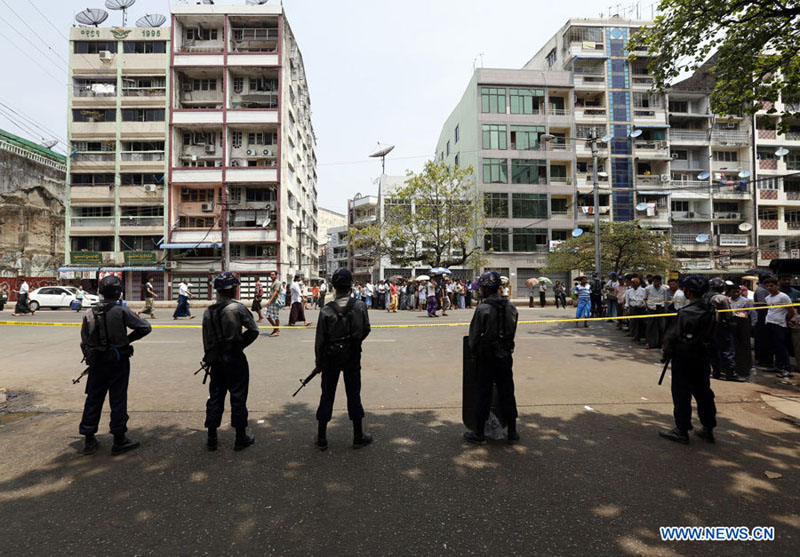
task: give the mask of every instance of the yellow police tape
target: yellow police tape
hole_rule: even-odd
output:
[[[673,317],[678,313],[662,313],[660,314],[647,314],[610,317],[578,318],[518,321],[518,325],[544,324],[575,323],[585,321],[609,321],[652,318],[657,317]],[[427,323],[423,324],[372,325],[371,329],[421,328],[436,327],[462,327],[469,326],[469,323]],[[81,327],[81,322],[70,323],[50,322],[0,321],[0,325],[13,326],[38,326],[61,327]],[[788,307],[799,307],[800,303],[778,305],[720,310],[717,313],[730,312],[739,312]],[[164,329],[201,329],[202,325],[152,325],[153,328]],[[269,330],[276,329],[288,329],[293,330],[314,329],[316,326],[281,326],[275,327],[271,326],[260,326],[259,329]]]

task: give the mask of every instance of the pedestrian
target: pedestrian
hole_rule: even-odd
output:
[[[79,284],[78,288],[75,293],[75,301],[77,302],[75,305],[75,312],[81,312],[83,308],[83,304],[85,293],[81,284]]]
[[[407,309],[410,311],[416,310],[418,301],[417,292],[418,285],[415,280],[411,280],[407,287],[408,300],[409,300]]]
[[[792,275],[787,273],[782,273],[778,275],[779,283],[779,290],[789,296],[793,303],[797,302],[800,298],[800,291],[792,286]]]
[[[573,292],[577,299],[576,319],[584,319],[584,327],[588,329],[588,318],[590,317],[592,308],[591,286],[589,286],[587,277],[583,276],[579,279],[581,283],[574,287]],[[576,321],[575,327],[579,327],[579,322]]]
[[[546,300],[547,286],[545,281],[540,281],[539,286],[538,284],[539,289],[539,293],[540,307],[546,307]]]
[[[312,307],[315,309],[319,308],[319,284],[315,283],[312,288],[311,290],[312,300]]]
[[[619,284],[617,277],[617,273],[612,271],[608,274],[609,279],[605,284],[604,290],[607,306],[607,317],[614,318],[619,315],[619,308],[616,288]]]
[[[557,310],[560,302],[562,309],[567,309],[566,288],[565,284],[561,281],[557,280],[555,284],[553,289],[556,303]]]
[[[105,398],[107,394],[111,411],[110,420],[110,431],[114,438],[111,453],[117,455],[137,448],[140,444],[127,438],[127,395],[130,373],[130,358],[133,354],[132,343],[148,335],[152,329],[149,323],[141,318],[128,308],[118,304],[122,289],[122,281],[114,275],[108,275],[100,281],[99,290],[102,300],[84,314],[81,329],[81,349],[88,366],[88,375],[85,392],[86,396],[79,432],[84,438],[83,455],[93,454],[99,446],[96,436]]]
[[[770,295],[763,282],[771,275],[766,273],[758,274],[759,278],[759,282],[754,292],[753,302],[756,308],[764,308],[756,310],[757,316],[757,323],[754,332],[754,352],[756,364],[768,368],[772,368],[774,364],[774,359],[766,326],[766,319],[768,311],[765,307],[766,305],[766,297]]]
[[[141,313],[148,314],[150,319],[155,319],[156,317],[154,311],[154,301],[157,296],[152,281],[152,277],[148,277],[143,287],[144,292],[143,293],[145,300],[145,306],[142,312],[136,314],[141,316]],[[81,295],[83,291],[81,285],[79,292]]]
[[[672,384],[671,389],[674,408],[675,428],[659,432],[660,437],[684,444],[689,444],[688,430],[692,429],[691,418],[692,413],[691,400],[694,396],[697,406],[697,413],[702,425],[702,430],[695,430],[695,435],[712,444],[715,440],[713,431],[716,426],[716,408],[714,402],[714,394],[710,387],[710,353],[714,335],[715,321],[714,311],[704,295],[708,289],[708,281],[702,275],[689,275],[680,283],[689,303],[679,311],[677,317],[665,335],[663,353],[664,360],[670,358],[672,369]]]
[[[366,292],[366,297],[365,302],[367,309],[371,309],[373,305],[374,296],[374,292],[375,288],[370,279],[368,279],[365,286]]]
[[[646,329],[644,320],[635,316],[643,315],[647,312],[645,300],[645,289],[640,286],[640,280],[637,276],[630,279],[631,287],[626,291],[624,303],[627,308],[629,308],[629,316],[632,318],[629,320],[630,328],[629,333],[635,343],[639,343],[646,334]]]
[[[613,289],[616,300],[616,306],[617,316],[620,317],[624,316],[626,312],[625,303],[625,294],[628,289],[627,278],[624,276],[620,276],[615,287]],[[617,330],[622,330],[623,326],[627,326],[628,319],[616,319],[616,326]]]
[[[603,283],[599,278],[597,272],[592,272],[592,279],[590,284],[591,316],[594,317],[603,317]]]
[[[187,279],[183,279],[179,287],[179,295],[176,309],[173,315],[173,319],[176,320],[180,317],[188,317],[192,320],[195,316],[190,314],[188,299],[194,297],[190,290],[191,285],[189,284]]]
[[[29,313],[34,316],[36,310],[31,310],[29,304],[29,294],[30,288],[24,276],[19,278],[21,282],[18,291],[18,298],[13,315],[18,316],[24,315]]]
[[[732,312],[731,325],[735,354],[735,371],[737,376],[745,378],[756,373],[753,365],[750,341],[752,327],[758,322],[753,302],[743,295],[740,285],[732,285],[728,288],[729,304],[732,310],[743,310]]]
[[[304,310],[304,303],[302,277],[299,275],[295,275],[290,289],[291,311],[290,310],[289,326],[294,326],[298,321],[302,321],[306,327],[310,326],[311,322],[306,321]]]
[[[400,280],[398,286],[399,305],[398,309],[402,311],[406,309],[407,303],[407,288],[405,280]]]
[[[663,287],[661,275],[654,275],[652,279],[652,283],[644,289],[644,297],[648,314],[657,316],[646,318],[646,347],[649,349],[659,349],[662,347],[663,337],[666,327],[666,322],[665,317],[658,315],[664,315],[667,301],[667,289]]]
[[[324,279],[320,281],[319,288],[319,306],[320,308],[324,307],[328,287],[326,282]]]
[[[447,316],[446,311],[450,308],[449,301],[446,290],[446,279],[443,275],[437,284],[437,301],[438,305],[442,310],[442,316]]]
[[[254,299],[252,303],[251,311],[257,314],[258,318],[257,322],[263,322],[262,304],[262,300],[264,295],[264,289],[259,277],[257,277],[255,281],[254,290],[255,288]]]
[[[378,300],[377,309],[382,309],[380,310],[386,309],[385,297],[386,289],[386,285],[384,280],[380,280],[378,284],[377,289]]]
[[[353,425],[353,449],[359,449],[370,444],[373,439],[372,434],[363,432],[363,419],[365,415],[361,400],[361,362],[362,344],[371,331],[367,309],[363,302],[357,301],[349,296],[352,285],[352,275],[348,269],[340,268],[332,275],[331,282],[336,291],[335,299],[321,310],[315,338],[315,356],[316,368],[321,374],[321,395],[316,417],[318,424],[316,447],[323,451],[328,448],[327,433],[327,426],[332,417],[333,406],[339,375],[343,375],[347,400],[348,415]]]
[[[467,291],[466,286],[462,280],[459,280],[456,285],[455,293],[457,297],[458,301],[458,309],[466,309],[466,295]]]
[[[796,313],[793,307],[769,307],[765,322],[767,333],[774,357],[776,372],[780,378],[792,378],[788,347],[791,341],[788,323]],[[777,277],[771,276],[763,282],[769,294],[765,299],[767,306],[780,306],[792,303],[790,296],[779,290],[779,283]]]
[[[473,284],[474,283],[468,282],[465,285],[465,309],[472,309],[472,303],[474,295]]]
[[[731,320],[730,305],[726,293],[728,285],[723,279],[717,277],[709,280],[709,291],[707,295],[709,303],[716,311],[716,324],[714,340],[714,349],[711,355],[712,377],[719,380],[724,376],[725,380],[732,381],[741,381],[745,380],[736,375],[735,352]]]
[[[280,317],[280,310],[285,304],[285,299],[282,290],[281,284],[277,277],[277,273],[273,270],[270,274],[270,281],[266,292],[267,302],[267,307],[266,316],[270,324],[274,327],[270,337],[275,337],[279,336]]]
[[[426,310],[427,296],[427,281],[422,280],[419,282],[417,294],[418,300],[418,305],[417,309],[420,311]]]
[[[437,317],[437,296],[438,290],[435,278],[431,278],[428,282],[426,290],[426,294],[427,308],[428,317]]]
[[[210,369],[209,395],[206,406],[207,450],[216,451],[218,444],[217,430],[221,425],[225,398],[230,393],[231,426],[235,429],[234,451],[240,451],[252,445],[255,439],[254,435],[247,433],[248,418],[247,401],[249,386],[249,365],[243,350],[258,338],[259,331],[250,312],[240,303],[235,300],[240,280],[232,273],[228,271],[218,275],[214,282],[214,288],[217,292],[217,300],[203,314],[203,326],[204,362]]]
[[[476,427],[475,431],[467,431],[463,436],[466,441],[475,444],[485,444],[485,423],[489,417],[493,392],[493,385],[496,385],[499,397],[499,412],[507,424],[507,443],[518,444],[519,438],[516,427],[516,420],[518,416],[514,392],[513,365],[514,340],[517,326],[518,314],[516,307],[497,294],[502,282],[497,272],[491,271],[482,275],[479,280],[484,302],[477,307],[470,324],[468,345],[471,353],[476,362],[476,381],[475,404],[473,409]]]
[[[534,300],[536,291],[536,286],[532,285],[534,284],[529,283],[528,285],[529,301],[529,308],[534,308],[535,306]]]
[[[391,280],[388,285],[388,289],[390,300],[390,302],[386,312],[397,312],[398,302],[398,289],[396,280]]]
[[[446,296],[445,309],[448,310],[454,308],[454,285],[451,279],[449,277],[445,279],[445,298]]]

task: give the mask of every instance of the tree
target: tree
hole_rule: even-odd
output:
[[[800,102],[800,0],[661,0],[654,27],[641,29],[633,38],[628,50],[633,51],[635,45],[646,48],[650,53],[649,69],[659,90],[667,89],[672,81],[687,72],[694,72],[714,53],[714,87],[711,97],[711,109],[718,114],[738,114],[743,111],[750,114],[767,107],[772,114],[777,111],[766,102],[781,99],[791,104]],[[800,110],[787,110],[793,116],[800,116]],[[789,123],[782,121],[780,126],[785,130]]]
[[[640,227],[637,222],[626,222],[600,223],[601,264],[604,272],[645,272],[662,273],[676,267],[672,256],[669,235],[655,233]],[[572,237],[557,247],[548,257],[548,262],[545,273],[567,272],[577,269],[590,270],[594,268],[594,233],[586,233],[576,238]]]
[[[408,178],[402,187],[387,193],[383,220],[364,227],[351,227],[350,232],[351,247],[356,254],[369,254],[374,262],[387,254],[394,264],[405,266],[424,265],[434,267],[460,266],[467,263],[476,268],[482,264],[483,254],[480,245],[475,242],[483,233],[483,211],[482,200],[474,181],[472,167],[463,169],[428,161],[420,174],[409,173]]]

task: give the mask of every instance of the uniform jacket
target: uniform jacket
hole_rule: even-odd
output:
[[[133,342],[142,338],[151,332],[151,325],[128,308],[112,302],[99,302],[108,306],[105,316],[108,335],[108,345],[118,349],[126,347]],[[84,349],[97,347],[93,341],[99,337],[91,334],[94,328],[102,325],[93,311],[89,310],[84,315],[81,330],[81,345]],[[133,329],[129,334],[128,329]]]
[[[691,350],[693,355],[702,356],[707,353],[707,343],[715,335],[715,317],[713,309],[705,300],[695,299],[686,306],[679,310],[676,317],[672,322],[665,334],[663,342],[664,351],[668,354],[672,354],[677,350]]]
[[[348,304],[349,295],[342,295],[323,307],[320,311],[319,319],[316,330],[315,345],[315,359],[318,370],[323,365],[326,351],[326,345],[331,337],[331,331],[338,318],[336,311],[329,305],[334,303],[343,308]],[[356,300],[351,310],[350,320],[351,336],[354,348],[359,354],[361,351],[361,344],[371,332],[367,308],[364,301]]]
[[[243,349],[255,341],[259,334],[258,328],[254,321],[251,313],[244,305],[233,299],[220,297],[216,303],[211,306],[204,312],[203,321],[203,340],[205,352],[230,348]],[[212,311],[219,313],[218,331],[220,338],[216,337],[215,330],[212,326]],[[244,326],[245,332],[241,332]]]
[[[502,301],[500,295],[494,294],[482,302],[476,309],[471,322],[469,332],[469,348],[475,356],[482,338],[484,342],[490,342],[497,337],[497,328],[490,325],[491,312],[497,311],[491,306]],[[518,317],[518,312],[515,306],[506,302],[504,315],[505,323],[505,339],[510,342],[510,348],[513,350]]]

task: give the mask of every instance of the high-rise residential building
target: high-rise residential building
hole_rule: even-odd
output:
[[[322,278],[329,277],[328,270],[328,260],[329,241],[328,230],[345,226],[347,222],[347,217],[343,214],[327,209],[320,207],[318,218],[318,236],[319,240],[318,261],[319,276]]]
[[[275,270],[284,281],[299,273],[314,279],[318,274],[316,142],[312,126],[309,94],[300,50],[281,6],[262,5],[222,6],[204,5],[173,5],[170,65],[170,140],[168,231],[164,247],[170,250],[170,280],[173,286],[186,277],[202,299],[211,296],[208,277],[224,268],[241,274],[245,298],[256,276]]]
[[[73,27],[70,31],[70,49],[68,109],[68,136],[71,152],[67,160],[66,211],[65,230],[66,237],[65,262],[70,272],[115,272],[124,280],[126,297],[139,300],[139,290],[145,274],[152,276],[159,290],[166,277],[158,245],[165,236],[168,192],[165,183],[169,146],[167,139],[167,121],[169,90],[168,76],[170,43],[169,28],[140,28]]]

